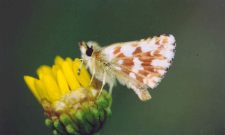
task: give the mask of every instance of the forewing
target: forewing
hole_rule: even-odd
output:
[[[138,41],[127,42],[121,43],[117,43],[103,49],[102,52],[105,56],[107,61],[113,65],[115,66],[115,70],[122,72],[128,75],[129,77],[134,79],[140,82],[141,84],[146,85],[151,88],[155,88],[161,80],[167,71],[167,70],[171,64],[173,57],[174,59],[175,49],[175,39],[173,35],[160,35],[162,36],[145,39]]]

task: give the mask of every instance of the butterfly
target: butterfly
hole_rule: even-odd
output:
[[[98,43],[93,41],[83,42],[80,43],[80,48],[82,60],[89,69],[92,75],[91,81],[94,77],[102,82],[102,89],[105,84],[108,84],[111,92],[116,80],[120,83],[132,89],[138,96],[140,100],[145,101],[151,99],[148,89],[149,87],[153,89],[157,86],[164,76],[170,66],[175,54],[175,49],[176,45],[174,35],[162,35],[158,36],[155,36],[151,38],[143,39],[135,41],[117,43],[104,47],[100,47]]]

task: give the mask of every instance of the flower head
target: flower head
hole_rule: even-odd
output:
[[[111,112],[110,108],[112,99],[110,94],[104,90],[99,97],[98,94],[101,83],[95,80],[91,84],[90,76],[88,72],[83,65],[81,66],[81,61],[78,59],[73,60],[69,58],[64,59],[58,56],[55,58],[55,62],[52,67],[44,65],[40,67],[37,71],[38,79],[30,76],[24,76],[24,79],[27,85],[30,89],[33,94],[42,106],[47,117],[46,121],[46,125],[52,128],[54,134],[89,134],[97,132],[102,126],[107,117]],[[78,69],[82,68],[81,69],[78,75]]]

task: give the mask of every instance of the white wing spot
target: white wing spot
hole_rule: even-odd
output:
[[[118,64],[122,65],[120,64],[123,64],[123,60],[119,60],[118,63]]]
[[[171,65],[170,64],[166,59],[164,60],[158,60],[156,59],[152,61],[151,65],[155,66],[164,67],[162,68],[167,68]]]
[[[175,39],[173,35],[169,35],[169,44],[174,44],[175,43]]]
[[[125,56],[132,56],[134,51],[135,51],[136,48],[131,46],[130,44],[126,44],[122,46],[121,51]]]
[[[129,76],[134,79],[136,79],[136,75],[135,74],[131,72],[130,74],[129,72]]]
[[[154,38],[149,41],[144,41],[140,42],[140,45],[142,52],[147,52],[156,50],[158,47],[155,43],[155,39]]]
[[[168,41],[169,40],[167,45],[164,45],[160,52],[160,54],[164,56],[164,58],[165,56],[167,60],[170,61],[174,58],[174,54],[175,44],[175,39],[173,35],[169,35],[168,37]]]
[[[153,76],[155,77],[148,77],[144,79],[144,83],[146,84],[151,88],[155,88],[157,85],[159,81],[160,83],[161,79],[162,78],[157,77]]]
[[[173,44],[168,44],[164,46],[164,49],[168,50],[172,50],[171,51],[175,49],[175,45]]]
[[[159,75],[163,75],[167,72],[164,70],[159,70],[157,71],[161,74]]]
[[[142,62],[136,57],[133,59],[134,65],[132,68],[132,71],[136,73],[138,73],[139,70],[143,70],[143,68],[141,64]]]
[[[104,52],[106,55],[109,61],[111,61],[114,57],[114,52],[113,54],[115,47],[113,46],[111,47],[109,47],[104,50]]]
[[[171,61],[174,57],[174,52],[171,50],[164,49],[160,51],[160,54],[165,57],[166,57],[167,60]]]
[[[152,77],[151,79],[156,82],[159,82],[161,79],[162,78],[156,77]]]
[[[150,88],[154,88],[156,85],[156,83],[151,80],[152,79],[146,78],[145,77],[144,82],[146,85],[147,83]]]

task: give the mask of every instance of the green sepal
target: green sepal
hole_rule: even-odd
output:
[[[66,127],[67,132],[71,133],[75,133],[75,132],[78,128],[78,126],[76,124],[69,115],[65,114],[61,114],[60,116],[60,120],[63,124],[65,128]]]
[[[98,112],[98,110],[96,105],[94,105],[89,108],[90,112],[92,115],[94,120],[96,120],[97,118],[97,121],[99,117]]]
[[[59,132],[62,133],[64,132],[64,129],[61,122],[57,119],[58,120],[55,120],[53,124],[55,129]]]
[[[74,122],[77,122],[77,120],[76,116],[77,110],[71,109],[69,113],[69,114],[71,118]]]
[[[111,109],[109,107],[105,109],[106,112],[108,117],[111,117],[112,113]]]
[[[99,110],[99,120],[102,122],[104,122],[105,118],[105,111],[103,110]]]
[[[103,109],[109,106],[109,103],[104,96],[99,96],[101,97],[97,98],[96,103],[99,108],[99,109]]]
[[[89,104],[91,103],[85,102],[87,103],[83,103],[81,109],[83,111],[84,115],[83,114],[84,118],[82,118],[89,121],[89,122],[93,121],[93,118],[91,114],[89,109],[91,105]]]
[[[79,109],[76,111],[76,115],[75,116],[77,117],[75,117],[78,122],[83,124],[84,122],[84,116],[83,118],[84,114],[83,111]]]
[[[92,120],[91,125],[93,125],[93,129],[94,131],[100,127],[99,114],[99,112],[96,105],[94,105],[89,108],[91,114],[93,118],[93,122]]]
[[[53,130],[53,135],[60,135],[57,130]]]
[[[112,95],[107,93],[105,96],[105,97],[108,101],[109,106],[107,107],[111,107],[112,103]]]
[[[84,134],[89,134],[92,129],[92,126],[88,120],[88,118],[92,119],[91,118],[90,114],[91,116],[89,109],[84,107],[84,109],[82,106],[81,110],[80,108],[78,112],[77,110],[78,122],[81,128],[79,129],[81,129],[80,132]]]
[[[70,117],[66,114],[61,114],[60,116],[60,120],[64,125],[68,125],[72,123],[72,121]]]
[[[68,125],[64,128],[66,128],[66,130],[69,134],[76,135],[81,135],[75,130],[77,129],[73,129],[75,128],[71,125]]]
[[[53,128],[54,127],[53,124],[52,120],[48,118],[46,118],[45,121],[45,125],[49,128]]]

